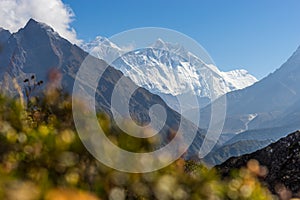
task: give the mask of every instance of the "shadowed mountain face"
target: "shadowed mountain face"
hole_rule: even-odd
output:
[[[0,27],[0,46],[4,46],[2,45],[7,41],[11,34],[9,31],[4,29]]]
[[[290,112],[294,110],[294,107],[300,106],[296,103],[300,101],[300,89],[299,85],[300,77],[300,46],[295,53],[276,71],[260,81],[251,86],[241,90],[231,92],[226,94],[227,100],[227,121],[224,128],[227,132],[237,132],[247,128],[248,130],[253,129],[270,128],[287,125],[290,123],[287,119],[278,124],[277,122],[272,123],[275,119],[280,118],[289,111]],[[210,108],[209,106],[201,111],[205,114],[209,113]],[[252,115],[249,120],[242,119],[250,115]],[[243,121],[239,123],[238,121]]]
[[[295,131],[298,128],[295,126],[289,126],[285,127],[279,127],[263,129],[251,130],[246,131],[239,134],[233,137],[223,144],[216,147],[214,151],[213,151],[204,158],[205,162],[211,165],[217,165],[222,163],[231,157],[234,157],[253,152],[264,147],[273,142],[278,140],[288,133]]]
[[[74,73],[81,63],[87,54],[75,45],[73,45],[66,40],[62,38],[49,27],[33,20],[30,20],[24,28],[19,30],[17,33],[12,34],[4,44],[0,56],[1,82],[5,78],[9,80],[11,78],[16,78],[20,84],[26,76],[33,73],[40,79],[46,81],[47,79],[48,73],[51,69],[56,68],[63,72],[63,84],[69,82],[70,82],[70,75]]]
[[[216,165],[220,164],[226,160],[226,158],[232,157],[233,156],[247,154],[245,153],[256,151],[254,150],[260,149],[264,147],[268,144],[272,142],[272,141],[267,139],[267,140],[260,141],[256,140],[242,140],[232,144],[226,145],[223,146],[215,150],[210,153],[204,158],[204,162],[209,164],[212,165]]]
[[[211,164],[219,163],[233,156],[238,156],[244,153],[250,153],[259,148],[247,148],[248,150],[243,149],[248,140],[252,142],[257,140],[257,147],[261,147],[270,144],[271,141],[275,141],[285,136],[289,133],[294,131],[300,129],[300,88],[299,84],[300,80],[300,46],[291,57],[278,69],[276,71],[260,81],[249,87],[241,90],[231,92],[226,94],[227,102],[227,111],[223,133],[236,135],[226,142],[217,151],[222,153],[222,148],[226,147],[226,150],[233,153],[223,154],[225,156],[220,160],[220,155],[214,154],[210,154],[207,160],[214,161]],[[200,111],[203,117],[205,119],[209,119],[210,106],[208,106]],[[200,127],[206,128],[206,123],[204,119]]]
[[[223,176],[228,176],[230,171],[235,168],[240,168],[246,165],[249,160],[254,159],[258,161],[262,165],[268,168],[268,172],[267,176],[263,179],[268,185],[270,187],[271,191],[275,192],[275,188],[284,185],[287,189],[291,191],[295,197],[300,197],[300,136],[300,132],[297,131],[264,148],[256,152],[238,157],[234,157],[229,159],[222,164],[215,167],[220,171]]]
[[[300,77],[300,46],[296,51],[280,68],[270,75],[247,89],[230,93],[227,95],[228,101],[228,110],[231,115],[236,115],[248,113],[265,113],[279,111],[284,111],[295,104],[300,98],[300,89],[299,85]],[[249,125],[252,127],[258,126],[260,124],[258,122],[254,123],[254,121]]]
[[[75,76],[82,63],[88,54],[77,46],[60,37],[51,27],[31,19],[24,28],[11,35],[4,32],[2,38],[2,33],[0,29],[1,40],[5,41],[0,55],[0,80],[4,89],[13,90],[12,78],[16,78],[21,86],[24,79],[34,74],[39,79],[47,83],[48,77],[48,73],[54,68],[61,72],[62,76],[62,88],[71,94]],[[143,88],[138,88],[130,101],[130,108],[131,114],[138,124],[145,124],[149,123],[149,108],[155,104],[159,104],[166,108],[167,116],[166,123],[163,129],[160,133],[163,139],[168,138],[169,129],[177,130],[180,123],[181,122],[187,131],[197,131],[196,138],[186,156],[191,157],[197,154],[204,137],[204,131],[199,130],[194,124],[184,119],[176,112],[170,109],[160,97],[152,94]],[[96,97],[97,105],[97,109],[108,113],[111,117],[111,97],[114,87],[123,74],[119,71],[109,66],[105,71],[99,82]],[[94,58],[93,63],[101,69],[107,66],[104,61]],[[130,79],[125,78],[126,85],[132,85],[134,84]],[[130,89],[125,87],[123,92],[126,93]],[[169,142],[164,139],[163,144]]]
[[[1,54],[4,50],[3,51],[4,47],[4,46],[6,42],[11,35],[12,34],[8,31],[4,29],[3,30],[0,26],[0,52]],[[2,69],[0,69],[0,73],[2,73]]]

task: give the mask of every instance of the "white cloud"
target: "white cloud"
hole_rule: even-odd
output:
[[[76,33],[74,29],[70,25],[74,17],[74,14],[70,7],[66,5],[60,0],[0,0],[0,26],[13,32],[17,31],[25,25],[30,18],[32,18],[36,20],[47,24],[50,26],[63,37],[67,39],[73,43],[79,44],[81,41],[77,39]]]

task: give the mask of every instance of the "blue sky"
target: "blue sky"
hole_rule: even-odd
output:
[[[91,40],[98,35],[109,37],[123,31],[134,28],[149,26],[169,28],[179,31],[193,38],[198,42],[206,49],[220,69],[225,71],[240,68],[244,68],[260,79],[276,69],[293,53],[300,44],[300,1],[296,0],[288,0],[284,1],[272,0],[225,0],[213,0],[201,1],[197,0],[175,1],[169,1],[157,0],[145,1],[129,0],[125,1],[79,0],[63,0],[63,2],[69,5],[75,13],[75,18],[71,25],[75,28],[79,38],[86,40]]]

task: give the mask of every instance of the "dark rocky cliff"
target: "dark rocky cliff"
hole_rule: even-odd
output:
[[[220,165],[216,166],[223,176],[228,176],[230,171],[236,168],[240,168],[247,165],[247,162],[252,159],[256,160],[262,165],[268,168],[268,174],[262,180],[267,183],[272,192],[275,192],[276,188],[280,186],[283,186],[292,192],[293,196],[300,197],[300,131],[297,131],[264,148],[253,153],[244,155],[239,157],[233,157],[229,159]]]

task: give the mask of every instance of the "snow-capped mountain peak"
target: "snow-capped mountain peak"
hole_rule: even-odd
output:
[[[245,70],[235,70],[227,72],[222,72],[214,64],[207,64],[187,50],[182,45],[166,42],[159,38],[152,44],[150,48],[141,49],[124,54],[122,54],[122,49],[107,39],[108,38],[97,37],[95,41],[87,44],[82,48],[105,60],[112,55],[122,55],[116,60],[111,65],[122,71],[124,75],[130,77],[136,84],[149,90],[153,93],[160,95],[164,98],[165,95],[172,96],[183,95],[187,93],[195,95],[200,98],[205,97],[205,98],[214,99],[228,92],[246,87],[251,85],[258,80]]]
[[[166,48],[167,45],[166,44],[161,38],[158,38],[152,46],[155,48]]]
[[[235,89],[242,89],[253,84],[255,82],[257,82],[257,79],[246,70],[244,69],[237,69],[235,70],[234,70],[226,72],[221,72],[221,74],[227,82],[231,83]]]
[[[81,48],[87,52],[88,52],[100,59],[107,61],[108,64],[117,58],[122,55],[123,51],[122,49],[105,37],[97,36],[93,41],[85,43],[81,45]]]
[[[122,51],[122,49],[105,37],[99,36],[97,36],[93,41],[86,43],[82,45],[83,49],[86,50],[90,51],[91,50],[94,49],[94,51],[98,50],[93,48],[96,48],[100,46],[100,45],[105,46],[110,46],[110,47],[115,49],[119,51]]]
[[[183,46],[177,43],[173,44],[168,42],[163,41],[161,38],[159,38],[150,46],[153,47],[155,49],[161,49],[172,52],[173,53],[175,53],[182,56],[183,55],[187,55],[188,53]]]

